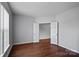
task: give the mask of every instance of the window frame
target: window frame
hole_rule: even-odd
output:
[[[9,14],[5,7],[0,3],[0,30],[1,32],[0,32],[1,35],[0,35],[1,37],[0,38],[1,39],[1,44],[0,45],[1,45],[1,48],[0,49],[2,50],[0,51],[1,53],[0,53],[0,56],[3,56],[5,52],[6,52],[9,46],[11,45],[9,44],[9,24],[8,23],[9,23]],[[4,49],[4,44],[6,43],[4,42],[4,35],[5,33],[4,33],[6,29],[4,27],[5,24],[4,24],[5,18],[7,18],[8,19],[8,23],[6,23],[6,25],[8,25],[8,46],[5,47],[5,49]],[[8,16],[8,18],[4,14],[6,14]],[[5,13],[4,13],[4,10],[5,10]],[[4,17],[6,17],[4,18]],[[6,32],[7,33],[7,32]],[[7,34],[6,34],[7,35]],[[7,37],[7,36],[6,36]],[[7,39],[6,39],[7,40]]]

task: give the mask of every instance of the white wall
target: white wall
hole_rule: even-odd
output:
[[[36,22],[41,23],[51,23],[51,21],[54,21],[54,18],[52,17],[37,17],[35,20]]]
[[[59,21],[59,44],[64,47],[72,50],[77,51],[79,52],[79,7],[75,8],[74,8],[67,11],[56,16],[55,20]]]
[[[34,36],[33,31],[33,24],[35,23],[41,24],[45,23],[43,24],[48,23],[52,23],[50,22],[54,20],[53,17],[42,17],[34,18],[21,15],[14,15],[14,44],[18,44],[29,43],[36,42],[40,39],[37,40],[37,39],[33,41],[33,34]],[[46,34],[46,36],[50,35],[48,34]],[[46,27],[46,26],[45,25],[45,27]],[[46,38],[47,38],[48,37],[46,37]]]
[[[45,23],[43,24],[39,24],[39,31],[40,39],[46,39],[50,38],[50,23]]]
[[[14,43],[17,44],[25,43],[29,43],[33,42],[33,24],[34,22],[41,23],[50,23],[51,21],[52,20],[48,17],[41,17],[34,19],[34,18],[21,15],[14,15]]]
[[[20,15],[14,15],[14,43],[17,44],[26,43],[33,42],[33,18]]]

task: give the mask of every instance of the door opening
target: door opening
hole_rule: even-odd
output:
[[[58,35],[59,37],[58,33],[59,35],[58,31],[59,27],[58,29],[58,22],[54,21],[56,22],[46,23],[39,23],[35,22],[33,25],[33,42],[38,42],[43,39],[51,39],[49,40],[51,44],[55,44],[58,45],[59,44],[59,40]]]
[[[50,23],[40,23],[39,26],[39,40],[46,41],[46,42],[50,42],[51,37],[50,36],[50,31],[51,27],[50,29]]]

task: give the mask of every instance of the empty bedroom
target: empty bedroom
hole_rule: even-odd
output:
[[[79,2],[0,2],[0,56],[3,57],[79,57]]]

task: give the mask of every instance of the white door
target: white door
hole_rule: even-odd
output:
[[[51,44],[56,44],[57,46],[57,22],[52,22],[51,25]]]
[[[39,23],[34,23],[33,26],[33,42],[39,42]]]

